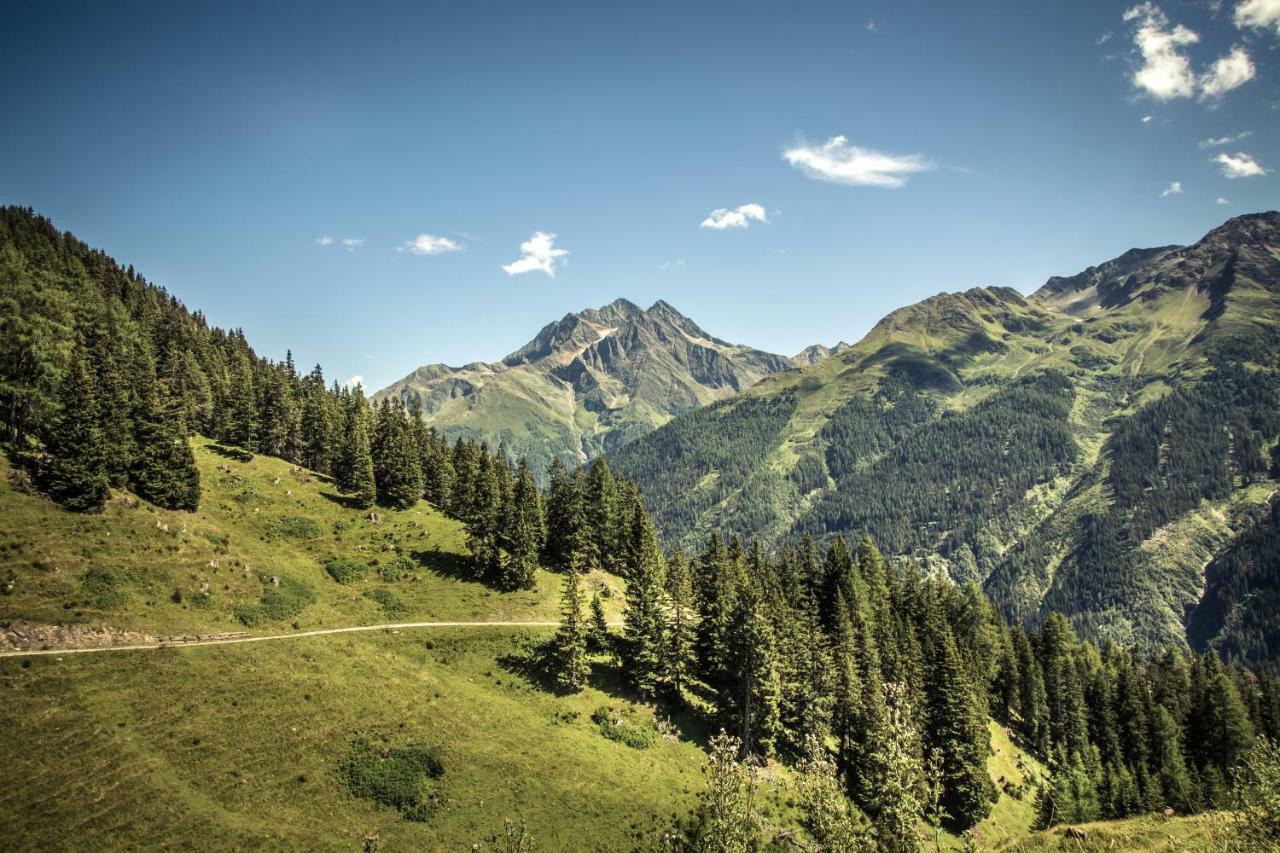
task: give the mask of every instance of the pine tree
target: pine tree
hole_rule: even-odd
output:
[[[544,536],[544,526],[540,496],[526,458],[521,457],[518,472],[505,517],[503,544],[509,555],[503,573],[504,585],[513,589],[533,589],[538,556]],[[578,572],[576,557],[569,571]],[[499,462],[502,469],[507,467],[505,462]]]
[[[995,798],[994,788],[987,770],[990,737],[986,723],[985,704],[978,701],[948,625],[934,607],[927,618],[930,649],[929,703],[924,747],[927,753],[937,752],[941,757],[941,805],[947,817],[944,825],[953,830],[966,830],[988,816]]]
[[[653,696],[659,687],[662,675],[664,628],[662,597],[665,567],[653,525],[647,514],[640,512],[632,519],[629,550],[634,556],[627,566],[626,607],[624,618],[624,668],[643,697]]]
[[[144,389],[142,412],[136,422],[136,438],[137,454],[131,471],[131,484],[138,494],[155,504],[170,509],[196,511],[200,494],[198,470],[176,404],[167,394],[167,389],[153,381]]]
[[[326,392],[322,369],[317,365],[306,379],[300,427],[301,463],[311,470],[323,473],[332,473],[335,451],[335,424],[329,396]]]
[[[501,488],[496,470],[506,464],[491,460],[481,447],[476,449],[477,475],[471,498],[472,505],[467,523],[468,545],[476,572],[481,577],[496,583],[502,579],[503,565],[500,537],[500,527],[502,520]]]
[[[678,697],[690,676],[695,660],[696,623],[693,602],[693,590],[689,561],[681,549],[675,549],[668,560],[665,586],[667,621],[663,648],[662,681]]]
[[[581,477],[568,474],[558,457],[552,460],[548,471],[549,485],[546,502],[546,538],[544,544],[544,561],[548,566],[562,571],[575,562],[585,567],[590,562],[588,524],[580,487]]]
[[[584,503],[589,535],[587,546],[589,567],[616,573],[621,562],[626,531],[620,515],[617,484],[604,457],[598,457],[591,466],[587,481],[587,490]]]
[[[101,418],[93,375],[89,369],[83,349],[78,345],[72,354],[70,365],[59,387],[57,412],[48,420],[43,439],[50,457],[45,467],[44,477],[50,497],[68,509],[81,512],[96,511],[102,508],[108,495],[108,480],[106,464],[106,451],[99,423]]]
[[[729,723],[735,726],[745,751],[768,757],[772,755],[781,729],[779,661],[775,632],[758,581],[751,577],[738,600],[733,619],[729,685],[723,700]]]
[[[231,380],[231,401],[227,440],[246,450],[256,450],[257,422],[257,403],[253,365],[247,351],[238,350],[234,359]]]
[[[377,497],[388,506],[404,509],[414,506],[421,497],[423,492],[420,456],[410,423],[399,401],[385,397],[378,409],[372,453]]]
[[[1155,777],[1163,794],[1163,805],[1172,808],[1180,814],[1188,814],[1197,810],[1199,803],[1196,789],[1186,766],[1182,750],[1180,730],[1171,713],[1162,706],[1156,706],[1152,714],[1151,758]]]
[[[598,590],[593,593],[590,605],[591,615],[588,638],[589,650],[599,652],[607,650],[610,646],[608,625],[601,597]]]
[[[372,455],[368,406],[361,390],[358,386],[351,393],[346,414],[343,452],[342,475],[339,485],[345,491],[354,495],[356,508],[367,509],[373,506],[377,498],[376,482]]]
[[[562,619],[555,643],[557,658],[556,681],[562,689],[576,693],[582,689],[590,673],[590,667],[587,657],[587,642],[589,629],[583,617],[580,573],[575,566],[564,574],[561,608]]]

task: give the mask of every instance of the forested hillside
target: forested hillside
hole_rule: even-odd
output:
[[[982,584],[1008,617],[1031,626],[1058,610],[1087,635],[1152,646],[1187,642],[1186,614],[1196,609],[1193,643],[1231,649],[1236,658],[1265,664],[1271,656],[1258,626],[1276,619],[1269,595],[1245,596],[1228,576],[1268,587],[1274,583],[1265,530],[1247,535],[1277,484],[1272,458],[1280,428],[1280,216],[1270,212],[1233,219],[1192,246],[1137,250],[1069,278],[1053,278],[1029,298],[1002,287],[943,294],[892,313],[848,351],[765,380],[737,397],[688,414],[610,455],[615,468],[640,483],[668,543],[694,544],[717,528],[784,544],[800,537],[871,534],[895,562],[907,561]],[[1207,564],[1214,592],[1201,601]]]

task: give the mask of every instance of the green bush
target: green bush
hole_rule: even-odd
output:
[[[369,569],[368,565],[343,557],[330,557],[323,562],[323,567],[334,580],[340,583],[349,583],[361,577]]]
[[[131,578],[126,570],[100,567],[91,567],[86,573],[82,581],[82,589],[86,596],[88,605],[100,610],[106,610],[122,606],[127,601],[123,588]]]
[[[379,588],[366,591],[365,596],[380,605],[387,616],[400,616],[407,612],[408,608],[395,594],[388,590]]]
[[[242,602],[234,605],[232,612],[236,619],[242,624],[247,627],[255,627],[261,622],[261,610],[256,604]]]
[[[271,540],[283,538],[298,539],[302,540],[315,538],[320,535],[320,528],[311,518],[297,516],[281,516],[267,521],[265,525],[267,539]]]
[[[394,582],[400,580],[416,568],[416,564],[410,559],[406,557],[399,557],[394,560],[386,564],[380,565],[378,569],[379,574],[383,581]]]
[[[656,739],[653,730],[638,727],[627,720],[622,712],[607,705],[598,707],[592,714],[592,720],[597,726],[603,736],[635,749],[646,749],[652,746]]]
[[[406,820],[421,822],[428,820],[434,811],[436,793],[433,782],[443,775],[444,769],[437,749],[421,745],[410,745],[396,748],[380,747],[366,739],[359,739],[355,743],[343,770],[349,789],[353,795],[396,809]]]
[[[264,588],[261,598],[261,610],[267,618],[278,620],[288,619],[298,614],[308,605],[315,601],[315,593],[305,584],[290,577],[280,577],[278,586],[270,584],[269,577],[264,579]]]

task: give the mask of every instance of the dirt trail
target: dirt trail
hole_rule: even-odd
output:
[[[144,650],[171,647],[184,647],[278,641],[299,638],[360,632],[391,631],[430,628],[476,627],[556,627],[561,623],[550,621],[434,621],[426,622],[388,623],[384,624],[323,629],[275,635],[240,636],[212,639],[184,640],[172,640],[158,639],[153,642],[89,647],[76,647],[22,650],[8,650],[0,652],[0,657],[22,657],[42,655],[62,655]]]

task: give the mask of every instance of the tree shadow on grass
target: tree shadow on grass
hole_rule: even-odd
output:
[[[247,463],[254,459],[254,454],[240,448],[233,447],[212,443],[206,446],[213,452],[225,458],[231,459],[238,462]]]
[[[319,491],[320,496],[346,509],[360,509],[357,498],[353,496],[346,496],[331,492]]]

